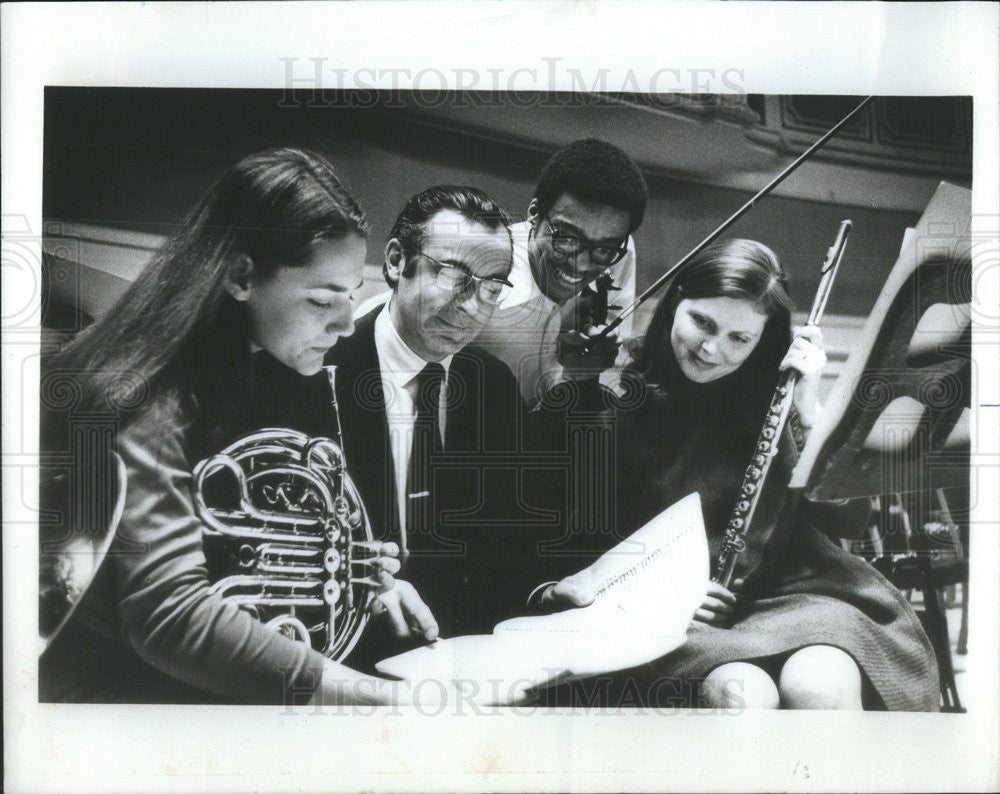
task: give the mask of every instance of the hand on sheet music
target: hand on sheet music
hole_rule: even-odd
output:
[[[417,637],[430,642],[437,638],[439,630],[436,620],[411,583],[400,580],[394,580],[394,586],[381,593],[372,603],[372,612],[375,619],[385,625],[395,638]]]
[[[780,365],[781,370],[793,369],[800,375],[795,388],[793,403],[803,427],[810,428],[816,424],[823,409],[819,401],[820,385],[822,370],[827,361],[822,334],[819,326],[809,326],[795,327],[792,344]]]
[[[684,643],[695,610],[704,598],[709,572],[709,555],[700,497],[693,492],[670,506],[579,572],[558,581],[541,582],[529,595],[528,604],[533,614],[503,620],[488,634],[476,634],[446,638],[381,660],[374,665],[380,674],[411,683],[416,696],[421,694],[423,683],[463,684],[469,697],[480,703],[512,703],[558,681],[596,676],[640,666],[663,656]]]
[[[538,604],[544,612],[557,612],[569,609],[587,606],[595,600],[596,590],[589,568],[565,578],[547,588],[542,594]]]
[[[728,622],[732,614],[738,598],[738,593],[743,583],[743,579],[737,579],[732,582],[732,590],[727,589],[720,584],[710,581],[702,605],[695,611],[694,620],[712,625],[723,625]]]

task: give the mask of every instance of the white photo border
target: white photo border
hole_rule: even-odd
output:
[[[972,542],[974,592],[971,599],[967,715],[763,713],[730,718],[647,712],[570,714],[555,711],[436,715],[376,708],[367,716],[248,707],[38,705],[37,700],[37,557],[25,500],[37,484],[31,472],[38,439],[19,428],[37,427],[37,343],[10,333],[11,318],[38,326],[40,304],[31,275],[4,260],[3,304],[4,682],[5,787],[10,791],[485,790],[995,790],[999,785],[1000,709],[998,705],[998,508],[996,495],[978,506]],[[605,68],[609,85],[628,87],[630,71],[642,86],[697,93],[709,76],[737,70],[742,91],[773,94],[971,95],[974,99],[974,217],[994,243],[977,250],[975,299],[995,308],[1000,302],[998,123],[998,6],[988,4],[590,2],[126,3],[5,5],[2,10],[2,160],[4,235],[40,233],[43,93],[45,85],[284,88],[287,59],[320,59],[325,81],[365,78],[375,88],[409,88],[414,79],[436,80],[439,72],[452,88],[477,77],[488,91],[492,73],[521,90],[579,90],[573,69],[590,85]],[[1000,404],[996,336],[977,349],[978,404]],[[998,460],[997,407],[979,409],[977,456]],[[724,92],[725,85],[710,81],[708,92]]]

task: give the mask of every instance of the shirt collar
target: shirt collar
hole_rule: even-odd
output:
[[[531,271],[528,252],[528,245],[531,228],[531,221],[525,221],[511,226],[511,232],[513,243],[513,257],[511,270],[507,279],[514,285],[499,305],[500,309],[511,308],[540,299],[556,305],[540,291]]]
[[[395,328],[388,309],[395,298],[393,295],[375,319],[374,330],[375,342],[383,377],[388,377],[397,388],[405,388],[420,372],[428,362],[412,350],[400,336]],[[439,362],[443,366],[446,379],[454,355],[448,355]]]

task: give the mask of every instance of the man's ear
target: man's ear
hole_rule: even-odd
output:
[[[387,278],[393,285],[397,284],[405,268],[406,260],[400,241],[396,238],[390,238],[386,245],[384,253],[384,272]]]
[[[245,302],[249,299],[253,286],[254,267],[252,262],[248,256],[242,255],[235,260],[228,268],[226,276],[225,288],[234,299],[241,302]]]

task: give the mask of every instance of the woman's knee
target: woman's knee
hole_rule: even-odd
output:
[[[783,666],[779,678],[778,686],[782,708],[795,709],[862,709],[862,681],[860,669],[850,655],[836,647],[824,645],[807,646],[792,654]]]
[[[744,662],[734,662],[722,665],[714,669],[703,681],[701,689],[704,702],[708,707],[730,710],[755,709],[774,709],[779,707],[779,693],[774,681],[766,671],[755,665]]]

